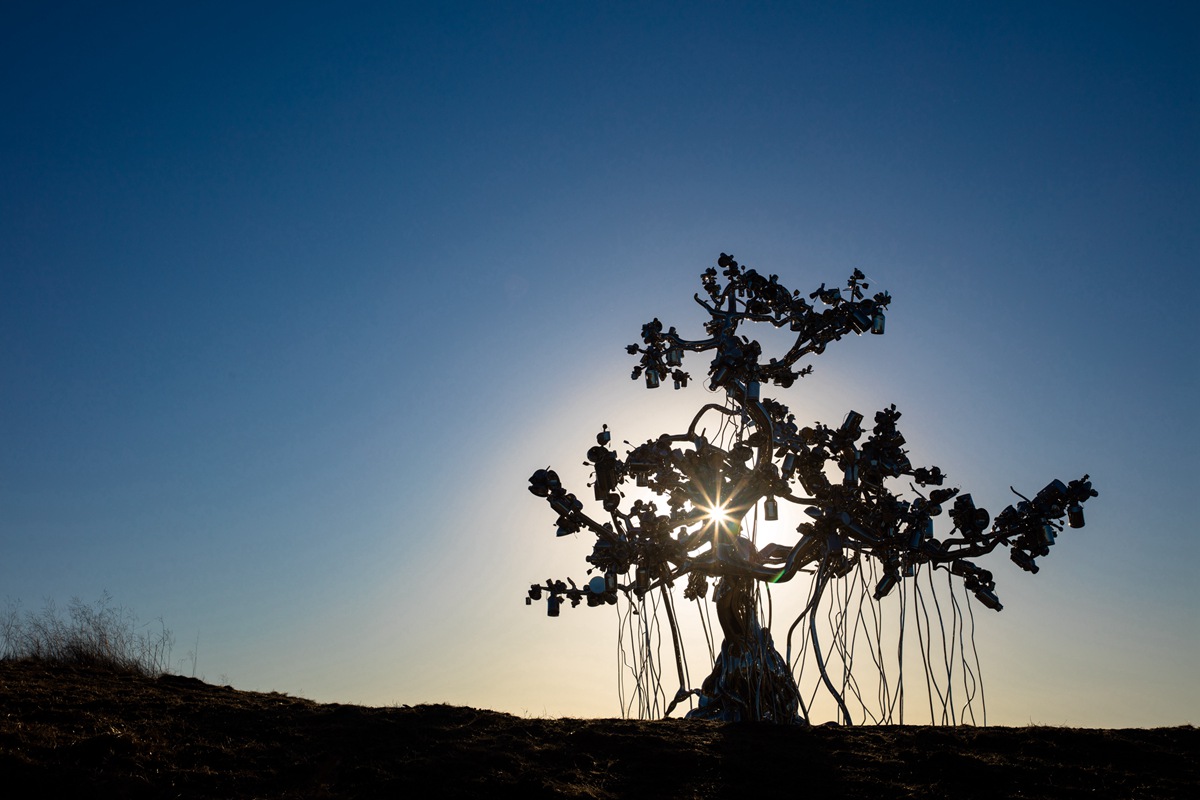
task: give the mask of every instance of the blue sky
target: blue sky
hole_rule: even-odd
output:
[[[698,275],[722,251],[805,292],[861,269],[894,296],[887,335],[842,342],[815,362],[815,374],[780,396],[802,420],[831,421],[896,402],[915,463],[935,463],[994,512],[1021,491],[1090,472],[1099,491],[1083,531],[1067,531],[1037,577],[995,559],[1004,612],[979,622],[991,722],[1111,726],[1195,723],[1200,716],[1196,521],[1198,341],[1194,319],[1200,240],[1200,16],[1189,3],[821,4],[210,4],[185,10],[162,4],[32,3],[5,6],[0,48],[0,594],[30,607],[108,592],[147,619],[162,616],[207,679],[343,702],[455,702],[531,714],[616,715],[613,620],[582,608],[553,621],[521,602],[525,587],[548,576],[582,575],[588,542],[555,539],[548,510],[524,490],[529,473],[549,463],[569,474],[602,422],[633,442],[685,426],[704,389],[649,393],[630,381],[625,347],[652,316],[699,334]]]

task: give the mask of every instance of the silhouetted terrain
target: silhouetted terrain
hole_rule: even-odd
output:
[[[520,797],[725,797],[797,795],[825,798],[937,797],[1132,798],[1200,796],[1200,736],[1192,726],[1147,730],[1090,730],[1054,728],[802,727],[674,721],[527,719],[490,711],[440,705],[380,708],[321,704],[276,693],[243,692],[177,676],[153,678],[102,670],[0,661],[0,769],[6,796],[171,797],[385,797],[419,789],[423,796],[458,797],[494,796],[501,787]]]

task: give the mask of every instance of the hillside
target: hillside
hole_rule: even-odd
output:
[[[155,678],[97,670],[0,661],[0,771],[7,787],[30,787],[23,796],[162,797],[384,797],[417,788],[441,797],[489,796],[505,787],[524,797],[731,797],[754,793],[798,793],[825,798],[930,797],[1120,798],[1193,797],[1197,795],[1200,737],[1194,727],[1146,730],[1092,730],[1052,728],[800,727],[672,721],[528,719],[490,711],[440,705],[373,708],[315,702],[282,694],[246,692],[173,675]]]

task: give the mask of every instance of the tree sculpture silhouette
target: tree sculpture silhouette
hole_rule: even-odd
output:
[[[559,537],[587,530],[597,537],[588,561],[596,575],[583,586],[555,579],[530,587],[527,601],[546,599],[549,616],[557,616],[563,602],[601,606],[623,602],[639,620],[630,637],[641,663],[633,667],[642,716],[669,714],[685,699],[693,706],[688,717],[722,720],[808,721],[809,711],[800,690],[792,639],[798,629],[844,722],[852,722],[846,694],[855,693],[867,717],[890,722],[897,698],[885,679],[880,685],[878,715],[862,699],[847,638],[849,585],[877,602],[910,579],[942,569],[971,598],[996,611],[1002,610],[992,572],[971,561],[1004,546],[1017,566],[1034,573],[1064,525],[1083,527],[1083,502],[1097,495],[1087,476],[1067,483],[1054,479],[1033,497],[1008,506],[994,519],[957,488],[942,488],[946,477],[937,466],[916,467],[908,460],[894,405],[877,412],[868,433],[863,415],[851,410],[839,427],[798,426],[785,404],[761,395],[768,383],[786,389],[813,369],[796,365],[849,334],[883,334],[889,293],[869,294],[864,274],[856,269],[843,289],[821,286],[806,297],[724,255],[701,276],[705,297],[694,297],[708,315],[704,339],[688,341],[656,319],[642,327],[642,343],[627,346],[628,354],[641,357],[631,376],[653,390],[668,380],[679,390],[691,379],[682,369],[684,353],[712,352],[707,386],[725,392],[726,403],[703,405],[684,433],[656,437],[618,457],[606,426],[586,455],[594,470],[594,495],[610,519],[599,523],[548,467],[530,477],[530,492],[546,499],[556,514]],[[682,586],[685,599],[706,604],[710,580],[723,642],[700,689],[689,687],[673,589]],[[762,589],[792,580],[800,570],[812,576],[808,599],[788,629],[786,658],[778,652],[763,610]],[[840,686],[832,680],[818,640],[817,608],[828,593],[841,599],[842,638],[831,637],[843,667]],[[680,687],[668,704],[661,689],[662,673],[652,661],[651,629],[659,614],[667,619]],[[793,544],[757,544],[757,519],[776,520],[781,501],[806,507]],[[748,321],[791,330],[796,340],[784,356],[762,363],[762,347],[738,331]],[[941,684],[932,676],[925,646],[925,669],[943,706],[943,720],[957,720],[948,674]],[[637,499],[624,511],[622,487],[631,482],[660,501]],[[947,537],[934,538],[934,520],[946,508],[952,528]],[[721,422],[712,441],[697,426],[710,413]],[[887,482],[907,478],[913,497],[902,500]],[[960,676],[978,680],[978,671],[964,661]],[[881,645],[869,650],[883,675]],[[934,640],[927,613],[924,639]]]

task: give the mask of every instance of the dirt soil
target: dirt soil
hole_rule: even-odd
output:
[[[438,705],[378,708],[318,703],[284,694],[246,692],[174,675],[153,678],[101,670],[0,661],[0,769],[6,796],[240,798],[425,796],[440,797],[705,798],[800,794],[822,798],[1200,798],[1200,735],[1194,727],[1112,730],[1050,728],[796,727],[673,720],[648,722],[607,719],[529,719],[486,710]]]

